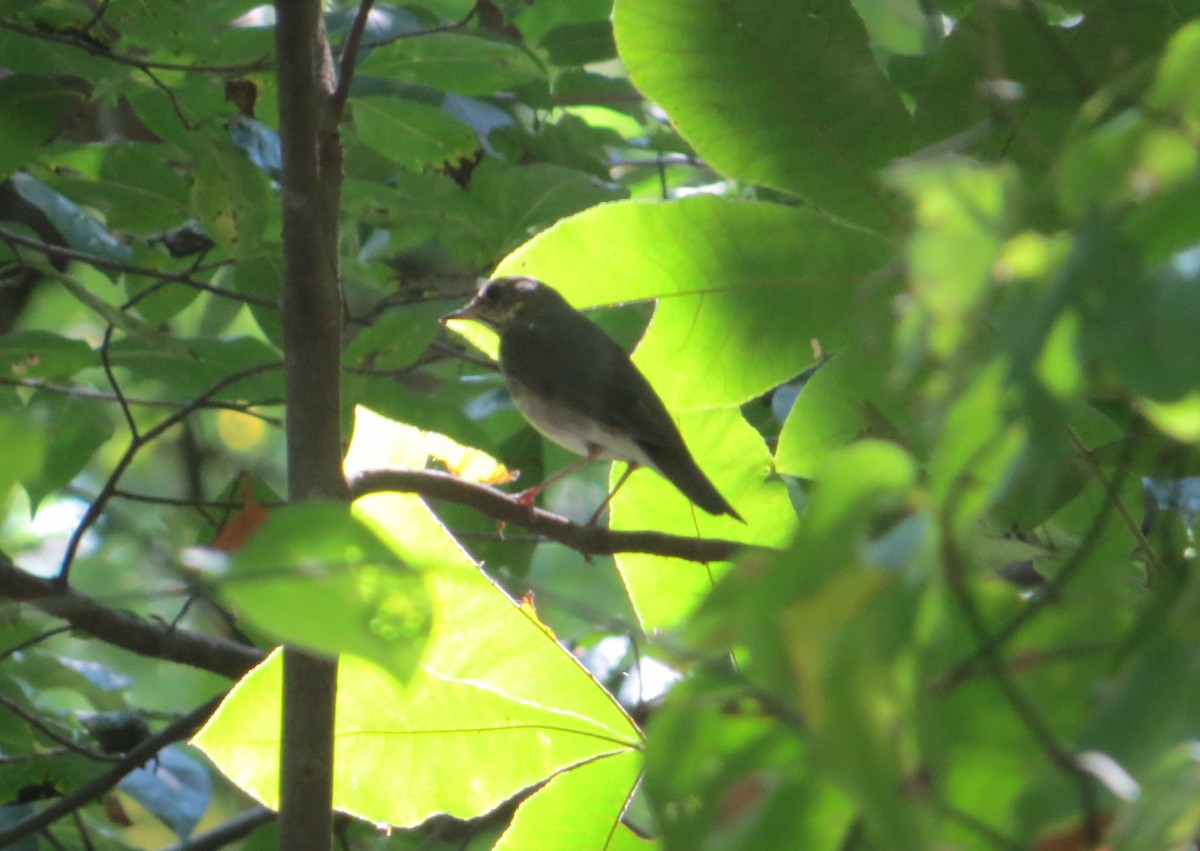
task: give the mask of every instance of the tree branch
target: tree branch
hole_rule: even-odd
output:
[[[0,706],[22,719],[31,727],[69,751],[94,761],[108,763],[113,763],[122,760],[119,756],[97,752],[77,744],[67,737],[59,733],[37,717],[24,710],[20,705],[0,694]]]
[[[62,797],[35,813],[0,830],[0,848],[4,848],[49,826],[59,819],[98,798],[115,786],[130,773],[150,760],[162,748],[195,732],[219,705],[224,695],[212,699],[137,745],[113,768],[82,785],[76,791]]]
[[[105,402],[118,402],[122,399],[115,394],[88,387],[57,384],[39,379],[22,379],[0,376],[0,385],[21,387],[43,392]],[[282,399],[265,399],[252,402],[226,402],[217,400],[209,401],[200,406],[199,410],[228,410],[247,415],[273,426],[282,426],[282,419],[254,411],[255,407],[275,406],[284,404]],[[124,403],[130,406],[161,408],[197,410],[194,401],[132,397],[123,397]]]
[[[375,492],[388,491],[407,492],[468,506],[503,523],[521,527],[587,555],[609,555],[622,552],[631,552],[673,557],[700,563],[727,561],[748,545],[731,540],[696,538],[649,531],[616,531],[596,526],[585,526],[544,510],[529,507],[497,489],[436,471],[413,471],[382,470],[362,472],[350,480],[351,495],[356,497]]]
[[[107,46],[82,36],[50,30],[39,30],[0,20],[0,27],[30,38],[53,42],[71,46],[98,57],[143,71],[158,70],[230,75],[236,76],[267,68],[273,60],[272,56],[264,56],[251,62],[232,65],[212,65],[163,62],[139,59],[135,57],[114,53]]]
[[[339,78],[337,86],[330,99],[330,108],[336,121],[342,116],[353,78],[362,37],[369,19],[374,0],[360,0],[359,8],[347,37],[339,64]]]
[[[45,255],[71,261],[83,262],[98,268],[180,284],[235,301],[262,307],[277,308],[277,304],[270,299],[239,293],[195,280],[192,276],[195,270],[178,273],[114,261],[100,256],[49,243],[0,227],[0,241],[29,248]],[[232,260],[211,264],[208,268],[233,264]]]
[[[948,589],[974,638],[981,665],[991,676],[1015,715],[1047,759],[1075,785],[1081,808],[1083,838],[1089,848],[1098,847],[1102,834],[1102,822],[1093,779],[1065,746],[1030,698],[1020,689],[993,636],[968,581],[967,560],[955,537],[954,520],[960,501],[960,493],[968,479],[964,476],[956,480],[945,500],[940,518],[940,549],[943,575]]]
[[[26,572],[6,559],[0,558],[0,595],[32,605],[49,616],[63,619],[74,628],[112,645],[146,657],[163,659],[209,671],[236,680],[262,661],[264,654],[256,648],[151,621],[126,611],[109,608],[90,596]]]
[[[85,533],[99,518],[108,502],[112,498],[121,476],[144,446],[179,423],[221,391],[246,378],[260,373],[279,368],[279,364],[268,363],[256,365],[226,376],[196,397],[192,405],[176,411],[142,434],[133,434],[129,445],[116,464],[96,498],[90,504],[69,538],[57,581],[65,586],[79,546]]]

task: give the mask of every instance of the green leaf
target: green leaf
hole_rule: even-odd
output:
[[[659,298],[654,316],[634,359],[671,410],[685,411],[742,403],[799,374],[813,361],[812,341],[833,352],[873,325],[879,318],[867,311],[880,308],[860,299],[851,283],[878,269],[891,254],[884,242],[860,229],[849,228],[807,210],[764,203],[731,201],[708,196],[698,196],[669,204],[621,202],[596,207],[557,223],[506,258],[496,269],[497,275],[526,274],[545,279],[577,307]]]
[[[402,680],[413,674],[430,628],[430,605],[422,577],[352,516],[347,505],[306,503],[273,510],[269,519],[234,556],[223,591],[245,618],[279,639],[331,655],[347,652],[369,660]]]
[[[434,238],[467,268],[476,268],[495,256],[503,225],[497,222],[451,179],[443,174],[425,174],[403,170],[387,185],[371,181],[348,179],[343,187],[342,208],[354,220],[389,230],[387,248],[398,253]]]
[[[466,157],[478,148],[479,143],[470,127],[437,108],[405,99],[385,96],[369,96],[351,98],[355,129],[360,139],[368,146],[403,167],[419,169],[427,165],[439,165]]]
[[[612,15],[613,0],[574,0],[569,3],[536,3],[523,8],[518,19],[520,31],[531,41],[535,43],[541,41],[549,31],[561,25],[584,23],[595,21],[607,21]]]
[[[388,417],[424,430],[446,435],[461,443],[472,446],[486,446],[488,442],[481,428],[463,413],[460,408],[439,398],[420,393],[389,378],[375,377],[363,377],[357,380],[352,377],[345,381],[343,402],[361,404]]]
[[[43,0],[3,0],[0,4],[0,15],[17,15],[43,2]]]
[[[401,83],[421,85],[464,95],[485,95],[507,90],[536,79],[545,79],[544,71],[529,53],[518,44],[464,33],[437,33],[417,38],[404,39],[386,47],[376,48],[360,67],[360,74],[383,76]]]
[[[853,5],[870,35],[872,46],[894,54],[920,54],[941,36],[941,23],[935,16],[928,13],[919,0],[853,0]]]
[[[46,331],[14,331],[0,335],[0,360],[4,373],[17,378],[41,379],[52,381],[70,378],[82,370],[97,363],[98,358],[90,346],[82,340],[68,338]]]
[[[440,812],[467,819],[484,814],[513,795],[568,768],[638,747],[639,733],[621,709],[551,636],[529,607],[520,607],[477,571],[418,498],[381,493],[357,501],[355,511],[385,537],[406,563],[420,571],[434,608],[433,626],[418,668],[405,683],[351,656],[341,660],[337,704],[334,807],[362,818],[401,826],[417,824]],[[242,681],[194,741],[233,781],[269,806],[278,806],[278,766],[281,665],[276,653]]]
[[[849,220],[883,230],[895,228],[902,209],[877,180],[876,173],[909,149],[909,116],[898,94],[876,65],[868,45],[866,32],[848,0],[795,0],[784,5],[768,0],[698,4],[682,0],[617,0],[614,16],[618,48],[635,84],[664,109],[698,154],[719,171],[737,179],[790,192]]]
[[[551,164],[506,167],[493,160],[488,160],[477,168],[472,177],[470,194],[480,207],[491,214],[497,236],[495,244],[502,251],[510,251],[541,230],[568,216],[602,203],[617,200],[628,195],[623,189],[607,185],[585,173]]]
[[[868,430],[882,391],[880,364],[866,355],[861,349],[850,348],[835,353],[830,361],[822,365],[804,385],[790,411],[779,436],[775,459],[779,471],[798,477],[811,478],[831,452],[844,446]]]
[[[1122,812],[1106,838],[1114,851],[1136,851],[1165,848],[1185,848],[1194,835],[1196,826],[1200,821],[1200,757],[1193,741],[1177,745],[1164,753],[1150,768],[1136,797]]]
[[[114,0],[106,10],[105,22],[131,41],[143,43],[158,49],[194,49],[199,36],[213,37],[216,24],[228,24],[240,11],[244,3],[219,2],[205,3],[198,7],[182,0]]]
[[[17,169],[25,166],[37,151],[50,140],[69,112],[82,99],[79,92],[65,88],[53,79],[23,74],[15,74],[0,80],[0,138],[4,138],[4,145],[0,149],[0,178],[6,177]]]
[[[1200,22],[1193,21],[1173,34],[1163,54],[1155,83],[1148,97],[1148,106],[1157,113],[1166,113],[1175,115],[1184,120],[1189,128],[1194,131],[1200,122],[1200,99],[1191,83],[1200,65]]]
[[[111,413],[103,402],[91,399],[42,393],[34,397],[29,404],[31,419],[42,427],[47,447],[46,459],[37,474],[22,480],[34,510],[44,498],[67,485],[92,461],[95,454],[114,434],[114,425]]]
[[[167,351],[149,341],[132,338],[116,341],[110,348],[111,363],[128,369],[136,375],[161,381],[170,389],[172,398],[190,398],[209,390],[232,375],[260,365],[280,364],[279,353],[258,339],[242,337],[225,340],[177,338],[177,347]],[[225,401],[279,399],[284,395],[282,369],[268,369],[230,383],[211,398]]]
[[[68,174],[44,175],[45,182],[53,188],[92,208],[103,211],[107,228],[141,234],[153,234],[186,220],[190,214],[186,181],[174,170],[164,163],[162,147],[144,143],[118,142],[107,145],[99,176],[83,176]]]
[[[23,198],[43,212],[71,248],[110,261],[124,263],[130,261],[132,254],[131,249],[112,234],[92,215],[69,199],[30,175],[22,173],[12,176],[12,184]]]
[[[785,545],[796,528],[796,518],[782,480],[771,475],[771,459],[759,435],[732,409],[689,413],[676,420],[695,459],[725,497],[746,520],[744,525],[729,517],[712,517],[693,505],[666,480],[652,471],[639,471],[616,493],[611,506],[613,528],[652,528],[681,535],[725,538],[768,547]],[[706,565],[655,556],[626,553],[616,555],[616,564],[644,629],[673,626],[694,609],[711,589],[714,578],[724,574],[727,565]],[[614,466],[610,489],[621,470]]]
[[[995,363],[988,367],[950,407],[943,421],[940,438],[929,459],[929,486],[936,498],[955,508],[955,517],[966,521],[973,521],[1006,482],[1009,470],[1023,444],[1024,436],[1018,424],[1008,422],[1005,407],[1005,364]]]
[[[918,230],[909,244],[909,259],[913,293],[928,317],[926,330],[931,350],[935,356],[951,357],[971,341],[992,280],[993,267],[1010,227],[1005,219],[1013,191],[1014,171],[1001,167],[984,167],[969,161],[937,160],[926,163],[906,164],[893,169],[890,179],[912,196]]]
[[[548,54],[550,62],[557,66],[581,66],[605,61],[616,57],[617,52],[611,23],[608,19],[575,23],[563,24],[547,32],[539,42],[539,46]]]
[[[189,146],[192,163],[191,208],[206,234],[213,239],[219,249],[240,258],[250,256],[261,243],[267,226],[268,180],[228,138],[193,133]]]
[[[438,317],[448,312],[445,305],[438,303],[421,303],[401,307],[386,314],[356,336],[346,347],[342,361],[348,365],[382,370],[399,369],[409,366],[425,351],[439,333]]]
[[[93,86],[110,85],[130,77],[134,70],[130,67],[90,53],[75,46],[32,37],[4,28],[0,33],[0,56],[4,57],[5,68],[15,73],[25,73],[37,75],[59,75],[87,80]],[[72,23],[78,27],[85,22],[85,18],[80,18]],[[43,3],[43,10],[51,5]]]
[[[919,145],[936,144],[965,133],[975,155],[1000,157],[1042,173],[1046,163],[1076,121],[1084,102],[1097,91],[1097,80],[1112,86],[1101,98],[1119,101],[1135,98],[1144,81],[1126,71],[1159,49],[1176,13],[1171,3],[1156,1],[1141,5],[1137,14],[1123,2],[1089,2],[1086,14],[1071,27],[1052,27],[1040,16],[1018,7],[975,4],[959,17],[936,57],[935,69],[922,90],[914,118]],[[1002,68],[992,61],[1002,55]],[[990,120],[999,113],[1005,120]],[[1107,110],[1112,100],[1099,107]]]
[[[275,302],[280,300],[283,289],[283,261],[282,246],[275,242],[263,242],[256,251],[240,259],[230,272],[230,280],[239,293]],[[250,305],[249,310],[270,342],[282,348],[283,344],[282,321],[279,308],[273,305]]]
[[[700,674],[676,686],[652,716],[647,738],[645,785],[667,848],[702,848],[710,836],[725,834],[729,841],[722,847],[744,851],[774,847],[781,837],[787,837],[790,847],[830,851],[842,847],[854,813],[850,800],[822,775],[797,731],[766,711],[722,711],[738,693],[712,675]]]
[[[37,477],[41,472],[47,451],[46,436],[42,429],[28,417],[15,412],[0,412],[0,445],[6,448],[0,460],[0,499],[7,499],[14,484]]]
[[[639,752],[626,750],[571,767],[556,775],[520,804],[503,836],[493,847],[494,851],[517,851],[534,847],[585,849],[653,848],[651,841],[639,839],[620,822],[620,818],[640,778],[642,758]]]

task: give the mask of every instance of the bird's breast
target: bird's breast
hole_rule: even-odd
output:
[[[567,449],[581,455],[589,455],[595,450],[596,457],[635,463],[653,468],[657,467],[632,438],[618,430],[601,422],[551,394],[536,389],[510,376],[506,376],[506,383],[515,406],[540,433]]]

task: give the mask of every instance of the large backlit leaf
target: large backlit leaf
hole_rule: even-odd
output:
[[[771,458],[759,435],[732,409],[691,413],[677,419],[694,458],[726,498],[746,520],[745,525],[729,517],[712,517],[693,504],[667,481],[652,471],[639,471],[619,490],[612,503],[612,525],[619,528],[644,527],[686,536],[719,537],[764,546],[780,546],[786,544],[795,528],[795,514],[783,482],[771,472]],[[723,574],[728,565],[709,565],[642,554],[620,553],[615,560],[640,621],[647,628],[670,626],[692,611],[711,589],[715,578]]]
[[[620,817],[639,780],[642,760],[636,751],[625,751],[570,768],[557,775],[520,805],[508,830],[494,847],[494,851],[520,851],[534,847],[584,849],[648,849],[654,847],[651,842],[639,838],[620,822]]]
[[[621,55],[638,87],[663,107],[684,136],[715,169],[738,179],[792,192],[842,217],[877,228],[895,227],[902,209],[877,180],[877,172],[909,148],[909,117],[899,95],[874,62],[865,30],[848,0],[741,0],[735,3],[696,3],[689,0],[618,0],[615,11],[616,36]]]
[[[560,222],[507,257],[496,270],[497,274],[527,274],[544,279],[578,307],[658,298],[655,315],[633,358],[672,411],[739,404],[793,377],[813,362],[813,340],[828,350],[836,350],[874,319],[852,283],[880,268],[891,254],[883,241],[861,230],[843,226],[803,209],[701,196],[669,204],[622,202],[599,206]]]
[[[568,768],[637,748],[639,733],[619,706],[553,638],[528,606],[519,606],[474,568],[417,497],[373,495],[356,502],[356,511],[420,571],[434,607],[433,626],[416,672],[404,683],[375,666],[345,656],[340,666],[336,737],[334,804],[340,809],[377,822],[411,826],[441,812],[467,819],[487,812],[515,794]],[[242,788],[271,806],[277,806],[281,658],[277,653],[243,680],[195,741]],[[614,824],[629,788],[628,772],[603,780],[626,790],[613,798],[609,820]]]

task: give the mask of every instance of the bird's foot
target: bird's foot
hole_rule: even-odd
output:
[[[528,509],[530,521],[534,518],[536,510],[536,499],[542,489],[540,486],[532,486],[514,495],[514,500]]]

